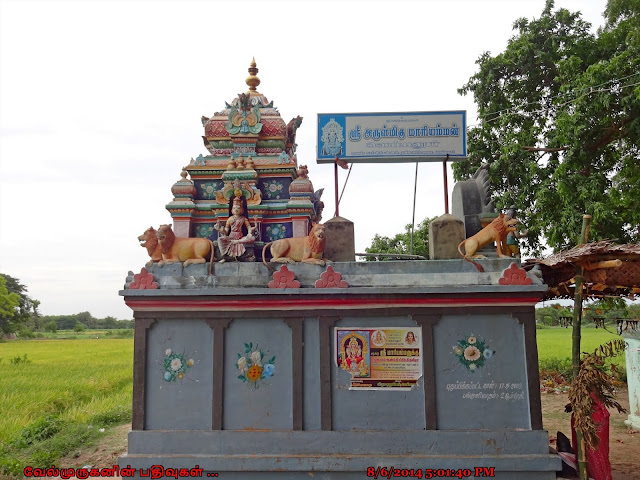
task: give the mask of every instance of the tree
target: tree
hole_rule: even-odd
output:
[[[484,162],[490,163],[489,174],[496,206],[501,209],[516,204],[521,222],[529,231],[523,247],[539,253],[545,242],[556,250],[574,246],[581,229],[582,215],[587,212],[593,216],[591,239],[615,238],[622,242],[640,241],[640,126],[640,0],[609,0],[606,10],[606,23],[595,36],[590,33],[590,25],[581,19],[580,12],[572,13],[564,9],[553,11],[554,1],[547,0],[540,19],[519,19],[513,24],[517,34],[510,39],[504,52],[494,57],[487,51],[476,61],[480,69],[458,92],[463,95],[472,93],[478,108],[480,121],[468,134],[469,160],[453,164],[454,176],[459,180],[469,177]]]
[[[32,299],[26,295],[27,288],[16,279],[6,274],[0,274],[0,338],[5,335],[15,332],[33,318],[39,316],[38,307],[40,302]]]
[[[558,303],[555,303],[548,306],[536,308],[535,312],[536,322],[541,323],[552,326],[560,324],[559,320],[561,316],[571,316],[572,313],[571,310],[562,307],[562,305]]]
[[[74,326],[79,322],[83,324],[85,327],[92,328],[96,328],[96,323],[97,319],[90,314],[92,313],[85,311],[74,315],[76,322]]]
[[[55,321],[56,320],[51,320],[45,324],[44,327],[45,331],[48,331],[54,333],[57,331],[57,325]]]
[[[101,320],[100,324],[100,328],[110,329],[114,329],[118,327],[118,322],[116,318],[111,316],[108,316]]]
[[[74,329],[75,332],[82,332],[86,330],[86,326],[82,323],[80,322],[76,322]]]
[[[633,304],[628,306],[627,310],[627,314],[628,318],[640,320],[640,304]]]
[[[411,224],[406,224],[404,232],[397,234],[392,238],[376,234],[370,247],[365,248],[365,253],[387,253],[410,254],[411,234]],[[413,248],[413,254],[423,256],[428,259],[429,253],[429,223],[438,217],[434,217],[425,219],[415,227],[414,231]],[[370,261],[376,258],[366,258]]]
[[[3,334],[10,333],[15,329],[13,320],[16,315],[16,310],[19,306],[20,302],[20,298],[18,294],[9,291],[6,286],[6,280],[4,276],[0,276],[0,338]]]
[[[606,323],[611,323],[621,318],[626,318],[628,315],[628,307],[624,298],[618,297],[606,297],[596,300],[585,309],[586,311],[583,317],[585,323],[593,323],[596,317],[603,318]]]

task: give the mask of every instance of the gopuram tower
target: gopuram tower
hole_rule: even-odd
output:
[[[174,199],[166,207],[172,217],[175,234],[180,237],[199,237],[217,240],[218,232],[215,227],[218,222],[224,223],[229,216],[229,203],[239,189],[247,204],[247,211],[244,215],[257,223],[258,235],[255,244],[257,257],[265,243],[284,238],[307,236],[312,221],[320,221],[322,203],[314,195],[313,187],[304,170],[299,173],[296,156],[296,132],[302,122],[300,115],[285,123],[276,107],[257,88],[260,84],[255,58],[251,63],[246,81],[249,90],[239,95],[213,116],[201,118],[204,129],[203,142],[209,154],[196,157],[185,167],[182,177],[172,188]]]

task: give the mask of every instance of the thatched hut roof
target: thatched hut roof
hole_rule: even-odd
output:
[[[538,268],[542,271],[543,280],[549,287],[544,299],[574,297],[574,278],[577,266],[582,266],[586,296],[594,297],[608,295],[631,297],[640,293],[640,244],[629,244],[621,245],[608,241],[600,241],[577,246],[567,251],[560,252],[543,259],[530,259],[526,261],[523,267],[527,270]],[[601,262],[606,262],[610,265],[618,262],[620,266],[608,266]]]

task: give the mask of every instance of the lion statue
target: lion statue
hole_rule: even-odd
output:
[[[298,262],[309,263],[324,266],[327,260],[323,255],[324,249],[326,244],[325,229],[324,225],[318,224],[314,224],[308,236],[282,239],[266,244],[263,249],[263,263],[268,267],[265,257],[266,249],[270,247],[270,251],[272,256],[271,262],[278,263],[293,263]]]
[[[308,168],[306,165],[302,165],[300,166],[299,166],[296,172],[298,177],[299,178],[304,179],[308,179]]]
[[[162,252],[161,247],[158,241],[157,234],[156,230],[151,226],[141,235],[138,238],[141,246],[147,249],[148,254],[152,259],[148,262],[145,266],[150,267],[154,262],[158,262],[162,260]]]
[[[208,254],[210,258],[209,274],[212,275],[212,268],[214,257],[214,247],[212,241],[207,238],[198,238],[176,237],[172,229],[171,225],[161,225],[157,232],[157,237],[162,253],[162,259],[159,263],[159,266],[172,263],[182,262],[185,267],[191,264],[206,263]]]
[[[516,231],[516,225],[519,219],[508,216],[501,212],[500,215],[478,233],[462,241],[458,246],[458,250],[464,259],[474,264],[480,273],[484,271],[481,265],[471,260],[473,258],[484,258],[484,256],[476,253],[485,246],[495,241],[498,258],[511,257],[507,254],[508,250],[506,240],[508,233]],[[462,252],[461,248],[464,244],[465,253]]]

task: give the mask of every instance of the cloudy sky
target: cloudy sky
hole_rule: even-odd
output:
[[[228,2],[206,1],[0,1],[0,272],[19,278],[41,302],[41,313],[55,315],[89,310],[96,317],[132,318],[119,293],[129,269],[138,272],[149,258],[135,239],[148,227],[172,221],[164,206],[173,199],[169,190],[190,158],[207,153],[202,142],[201,115],[210,116],[247,88],[244,82],[252,56],[256,59],[262,84],[257,89],[276,105],[286,122],[298,115],[305,117],[297,136],[299,164],[307,164],[315,189],[325,187],[325,221],[333,213],[333,167],[315,162],[317,114],[335,112],[389,112],[467,110],[469,126],[477,122],[473,99],[456,93],[476,70],[475,61],[483,51],[503,52],[517,17],[539,18],[545,0],[343,1]],[[341,215],[355,222],[357,251],[363,251],[376,233],[392,236],[411,221],[415,164],[355,164],[340,207]],[[415,221],[444,213],[442,163],[420,163]],[[601,25],[606,0],[557,0],[556,6],[580,11],[596,27]],[[342,185],[347,171],[340,171]]]

